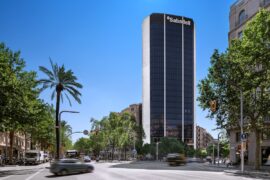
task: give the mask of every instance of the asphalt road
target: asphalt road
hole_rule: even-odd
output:
[[[18,170],[13,173],[6,174],[6,176],[0,176],[0,180],[47,180],[51,179],[64,180],[123,180],[249,180],[254,178],[249,177],[237,176],[232,174],[228,174],[224,173],[221,169],[214,168],[214,169],[201,165],[203,164],[192,163],[185,166],[177,167],[168,167],[164,162],[163,164],[143,162],[143,163],[124,164],[114,163],[93,163],[95,170],[93,173],[88,173],[78,174],[63,176],[55,176],[50,173],[48,169],[44,167],[38,168]]]

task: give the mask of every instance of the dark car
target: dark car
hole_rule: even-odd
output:
[[[184,155],[182,154],[174,153],[172,154],[168,154],[167,157],[167,161],[170,166],[172,166],[185,165],[186,163],[186,159]]]
[[[91,162],[91,158],[88,156],[84,156],[84,162]]]
[[[80,173],[93,172],[94,168],[93,165],[84,163],[77,159],[62,159],[60,160],[55,162],[51,164],[50,171],[52,173],[56,175],[65,175],[75,173]]]

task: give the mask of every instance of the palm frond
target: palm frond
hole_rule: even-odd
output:
[[[66,83],[77,88],[83,88],[83,87],[80,83],[74,82],[68,82]]]
[[[51,100],[53,100],[55,96],[56,90],[53,90],[51,97]]]
[[[46,74],[52,81],[54,78],[54,76],[52,72],[45,67],[41,66],[39,66],[39,70]]]
[[[66,88],[64,89],[69,89],[74,92],[74,94],[81,96],[81,94],[78,90],[71,86],[67,85],[63,86]]]
[[[67,94],[65,93],[64,93],[69,102],[70,106],[72,106],[71,101]]]
[[[61,92],[60,96],[62,104],[63,102],[63,94]]]
[[[53,81],[49,79],[41,79],[36,82],[39,84],[48,83],[52,83]]]
[[[51,70],[48,69],[42,66],[39,67],[40,71],[44,73],[48,76],[48,79],[41,79],[37,82],[40,84],[43,84],[43,88],[42,86],[41,91],[48,88],[53,89],[53,91],[51,95],[51,99],[53,100],[55,96],[56,92],[56,88],[59,83],[61,83],[62,87],[61,91],[67,91],[68,94],[64,93],[65,92],[61,93],[60,98],[63,103],[63,95],[64,97],[65,95],[69,102],[69,103],[71,107],[71,103],[70,98],[68,95],[69,93],[78,103],[82,103],[81,102],[80,98],[81,94],[78,89],[84,87],[79,83],[75,81],[77,81],[77,77],[73,74],[72,70],[66,70],[64,65],[60,66],[59,67],[57,63],[53,63],[52,59],[50,58],[49,57],[51,68]]]
[[[69,89],[64,89],[67,90],[70,95],[80,104],[81,104],[81,101],[77,94],[73,94],[75,93]]]
[[[56,81],[59,82],[58,71],[58,67],[57,63],[54,64],[51,58],[49,58],[50,60],[51,67],[53,71],[52,71],[54,75]]]

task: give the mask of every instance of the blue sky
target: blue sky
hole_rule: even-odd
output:
[[[23,1],[3,0],[0,6],[0,40],[13,50],[20,50],[22,56],[27,64],[27,69],[37,71],[40,65],[49,67],[49,57],[59,64],[65,64],[66,68],[72,69],[84,87],[82,91],[82,104],[73,103],[71,108],[66,100],[60,108],[67,110],[78,110],[81,114],[63,114],[63,118],[71,125],[74,131],[79,131],[90,128],[89,121],[91,117],[99,119],[113,111],[120,111],[132,103],[138,103],[142,101],[142,22],[145,17],[154,12],[180,15],[193,18],[196,24],[197,42],[197,69],[196,76],[197,82],[206,76],[209,65],[211,55],[214,49],[224,50],[228,47],[229,9],[234,0],[219,1],[215,0],[102,0],[74,0],[49,0],[43,1],[27,0]],[[214,137],[218,136],[216,131],[212,131],[215,127],[215,121],[204,118],[208,114],[197,107],[196,114],[198,124],[207,129]],[[51,92],[47,90],[41,96],[47,103],[55,103],[49,99]],[[77,139],[83,135],[75,133],[73,140]],[[45,77],[40,72],[38,77]]]

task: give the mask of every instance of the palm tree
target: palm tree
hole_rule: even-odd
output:
[[[81,101],[80,98],[81,94],[78,90],[78,88],[82,88],[81,84],[77,82],[77,78],[73,73],[71,70],[66,70],[64,66],[65,65],[59,66],[58,67],[57,63],[54,64],[50,58],[50,61],[52,70],[47,69],[46,67],[41,66],[40,65],[39,70],[44,73],[49,77],[46,79],[41,79],[37,82],[44,85],[43,86],[40,91],[42,91],[48,88],[53,89],[53,91],[51,97],[52,101],[56,95],[56,119],[55,123],[57,128],[56,129],[56,144],[57,146],[56,159],[59,159],[60,138],[59,135],[60,135],[59,128],[59,117],[60,101],[60,97],[63,103],[63,93],[67,99],[68,101],[71,106],[71,102],[69,97],[68,94],[71,95],[80,105]]]

